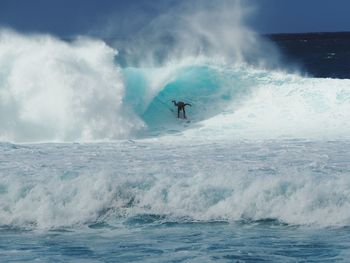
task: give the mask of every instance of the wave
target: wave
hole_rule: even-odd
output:
[[[84,38],[69,42],[62,41],[53,37],[40,35],[27,36],[9,31],[0,31],[0,65],[3,69],[0,76],[0,137],[1,141],[28,142],[53,141],[57,142],[78,141],[100,141],[180,133],[187,137],[253,139],[274,138],[348,138],[350,133],[350,126],[348,120],[350,109],[350,80],[311,78],[275,70],[259,69],[242,62],[234,63],[206,57],[196,57],[173,61],[159,67],[121,67],[113,60],[117,52],[102,41]],[[176,118],[176,110],[170,101],[174,99],[187,101],[193,105],[187,108],[190,123]]]
[[[199,62],[193,61],[168,68],[154,69],[124,69],[127,89],[126,101],[132,103],[137,110],[139,115],[146,124],[149,131],[156,130],[163,134],[173,131],[180,131],[185,137],[194,138],[202,137],[206,139],[215,138],[257,139],[296,138],[319,139],[336,139],[349,138],[350,126],[348,122],[350,106],[350,80],[328,79],[306,77],[281,71],[271,71],[253,68],[247,65],[234,65],[203,60]],[[170,101],[175,99],[191,103],[192,107],[187,108],[190,123],[177,119],[175,109]],[[133,94],[142,94],[136,97],[128,96],[128,90]],[[146,91],[153,91],[146,95],[137,91],[141,90]],[[135,79],[143,81],[134,82]]]
[[[229,222],[244,221],[248,222],[273,219],[279,222],[293,225],[332,226],[349,226],[350,222],[349,204],[350,180],[346,172],[346,162],[339,151],[339,147],[344,147],[344,155],[349,144],[344,142],[320,144],[291,143],[247,144],[208,144],[185,146],[180,144],[171,146],[156,146],[152,143],[123,142],[122,144],[63,145],[55,144],[31,146],[6,144],[0,144],[1,152],[10,159],[14,156],[23,161],[19,165],[9,162],[3,166],[8,172],[2,174],[0,185],[0,221],[2,226],[44,229],[83,226],[100,223],[113,224],[117,222],[153,215],[161,222],[209,222],[222,221]],[[337,161],[328,162],[328,158],[337,158]]]
[[[145,123],[150,131],[156,129],[166,131],[175,127],[181,128],[183,121],[176,118],[177,111],[171,100],[179,100],[191,103],[192,107],[187,107],[188,114],[192,123],[196,123],[222,113],[228,105],[232,103],[233,97],[237,97],[246,92],[249,87],[239,75],[237,72],[232,73],[228,69],[224,70],[220,66],[203,62],[187,62],[189,63],[156,69],[130,68],[122,69],[126,80],[126,96],[125,101],[132,106]],[[236,81],[229,79],[236,73]],[[234,82],[235,86],[231,86]]]

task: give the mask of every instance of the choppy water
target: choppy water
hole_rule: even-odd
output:
[[[103,226],[94,226],[90,229],[67,231],[57,230],[43,233],[37,232],[27,232],[15,230],[1,230],[1,240],[8,245],[2,245],[0,260],[10,262],[15,261],[71,262],[204,262],[303,262],[347,262],[349,246],[349,228],[316,230],[308,228],[280,225],[273,222],[260,222],[252,224],[229,224],[224,222],[210,223],[156,223],[153,218],[136,223],[128,223],[113,227]]]

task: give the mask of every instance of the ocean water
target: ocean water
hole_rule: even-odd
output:
[[[288,63],[295,63],[306,72],[314,77],[325,78],[333,78],[348,79],[349,77],[348,62],[350,57],[350,53],[348,49],[350,42],[350,36],[349,32],[336,32],[332,33],[316,33],[294,34],[275,34],[268,37],[278,44],[278,46],[286,57]]]
[[[0,36],[0,142],[0,262],[290,262],[347,262],[350,254],[350,82],[344,58],[349,55],[344,48],[347,38],[313,38],[303,35],[272,39],[286,60],[281,67],[246,63],[243,58],[232,61],[210,56],[183,57],[158,66],[130,64],[121,66],[116,59],[118,50],[101,40],[82,38],[72,41],[64,41],[48,35],[25,35],[2,29]],[[185,109],[189,119],[177,119],[172,99],[183,100],[193,105]]]
[[[200,141],[191,144],[181,139],[171,143],[153,139],[144,141],[124,141],[112,143],[86,144],[42,144],[30,145],[2,144],[1,223],[1,261],[55,261],[100,262],[165,261],[169,262],[188,261],[200,262],[221,261],[241,261],[245,262],[264,261],[291,262],[347,261],[349,248],[349,218],[350,166],[348,162],[350,143],[346,141],[315,142],[295,140],[252,142],[214,142]]]

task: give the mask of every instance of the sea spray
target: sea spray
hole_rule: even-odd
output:
[[[84,38],[78,39],[72,42],[66,42],[47,35],[24,35],[3,29],[0,33],[0,65],[2,69],[0,77],[0,119],[1,123],[0,132],[0,139],[8,141],[26,142],[49,141],[88,141],[128,137],[132,131],[142,127],[142,123],[123,102],[125,90],[120,70],[114,63],[114,58],[116,51],[101,41]]]

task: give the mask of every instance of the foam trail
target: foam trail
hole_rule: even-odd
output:
[[[101,41],[83,38],[70,43],[45,35],[23,35],[7,30],[0,30],[0,65],[2,69],[0,75],[0,136],[1,140],[22,142],[35,141],[85,141],[120,138],[129,136],[132,130],[141,127],[142,123],[123,105],[124,87],[119,68],[114,63],[114,57],[117,52]]]

